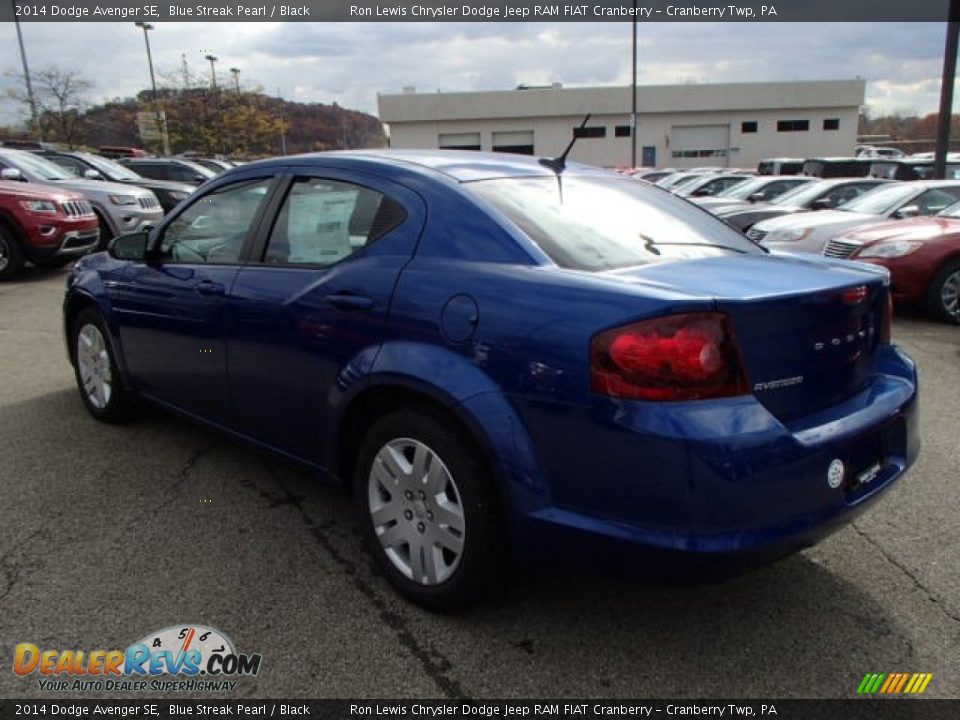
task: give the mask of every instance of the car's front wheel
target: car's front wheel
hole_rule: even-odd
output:
[[[129,419],[134,408],[133,399],[123,384],[102,318],[96,310],[89,308],[80,312],[74,323],[71,339],[74,356],[75,375],[81,397],[87,409],[94,418],[107,423],[118,423]]]
[[[468,604],[495,588],[504,571],[505,545],[499,502],[479,453],[464,434],[427,409],[397,411],[380,419],[371,427],[361,446],[355,479],[355,490],[360,509],[362,529],[372,554],[389,581],[407,598],[429,609],[445,610]]]
[[[960,260],[954,260],[945,264],[934,276],[928,289],[927,304],[930,311],[933,316],[943,321],[955,324],[960,324]]]
[[[13,278],[16,274],[20,272],[24,264],[24,258],[23,253],[16,238],[5,228],[0,225],[0,282]]]

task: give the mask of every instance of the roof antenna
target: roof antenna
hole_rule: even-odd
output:
[[[561,155],[556,158],[542,158],[537,161],[541,164],[545,166],[557,173],[561,173],[565,168],[566,159],[573,147],[579,137],[578,130],[583,130],[592,115],[588,113],[578,128],[574,130],[573,137]]]

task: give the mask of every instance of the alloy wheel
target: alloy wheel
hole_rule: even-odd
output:
[[[9,264],[10,260],[10,249],[8,245],[8,242],[4,237],[0,236],[0,271],[5,270]]]
[[[960,318],[960,269],[947,276],[941,287],[941,301],[944,311],[950,316],[956,318]]]
[[[84,393],[92,406],[100,411],[106,408],[113,394],[113,382],[110,358],[103,335],[97,326],[89,323],[82,326],[77,335],[77,362]]]
[[[427,586],[443,583],[455,572],[463,554],[465,535],[464,513],[460,493],[451,474],[439,456],[426,445],[414,439],[400,438],[388,442],[376,454],[368,478],[368,506],[375,533],[386,555],[397,570],[414,582]]]

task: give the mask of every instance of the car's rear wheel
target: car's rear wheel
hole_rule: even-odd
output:
[[[380,419],[371,427],[361,446],[355,479],[355,493],[360,508],[363,533],[376,562],[391,583],[407,598],[428,609],[445,610],[468,604],[493,590],[504,571],[505,545],[499,501],[478,452],[461,432],[427,409],[397,411]]]
[[[0,226],[0,281],[5,281],[11,279],[22,270],[24,263],[24,255],[17,239],[12,235],[8,229]]]
[[[94,418],[107,423],[118,423],[129,419],[134,408],[133,399],[123,384],[102,318],[98,312],[92,308],[81,311],[74,323],[71,339],[74,356],[75,374],[80,394],[86,408]]]
[[[960,260],[954,260],[947,263],[934,275],[927,292],[927,305],[930,312],[933,316],[943,321],[955,324],[960,324]]]

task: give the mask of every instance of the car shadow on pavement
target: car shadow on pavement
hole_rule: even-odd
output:
[[[69,591],[73,616],[51,615],[44,632],[55,638],[101,642],[106,619],[95,614],[106,595],[117,609],[135,601],[140,563],[148,564],[151,593],[174,592],[176,607],[131,605],[128,618],[115,620],[119,638],[125,622],[146,630],[187,617],[207,618],[213,626],[233,627],[270,658],[273,675],[258,679],[260,698],[280,694],[271,680],[323,661],[342,649],[325,647],[322,637],[334,635],[340,622],[364,663],[388,652],[436,683],[436,695],[484,697],[850,696],[864,671],[910,668],[915,653],[909,635],[878,597],[885,591],[857,573],[833,569],[808,552],[716,585],[668,586],[574,574],[512,572],[504,594],[457,613],[435,616],[396,597],[365,555],[348,494],[292,464],[160,411],[150,410],[129,426],[105,426],[88,418],[73,388],[0,408],[0,432],[17,440],[6,452],[6,478],[0,496],[0,594],[15,609],[0,624],[0,636],[19,637],[43,617],[41,597]],[[164,547],[172,537],[185,537],[204,553],[164,553],[136,549]],[[283,650],[286,634],[321,638],[301,655]],[[827,542],[849,542],[848,552],[870,559],[853,535],[842,533]],[[239,572],[247,583],[241,611],[234,593]],[[389,695],[391,685],[370,681],[368,695]],[[341,606],[359,618],[354,626],[333,612]]]

